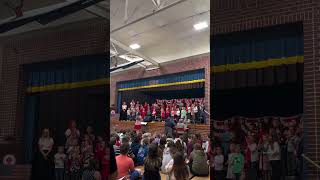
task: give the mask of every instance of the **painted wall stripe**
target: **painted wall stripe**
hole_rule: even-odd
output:
[[[34,93],[43,92],[54,91],[63,90],[80,88],[98,86],[103,85],[107,85],[110,83],[110,79],[108,78],[104,78],[100,79],[88,81],[76,82],[71,83],[53,84],[52,85],[38,86],[28,87],[27,90],[28,93]]]
[[[202,82],[205,82],[205,79],[199,79],[197,80],[186,81],[180,82],[175,82],[171,83],[159,84],[144,86],[134,87],[130,88],[126,88],[118,89],[118,91],[128,91],[132,90],[145,89],[152,88],[165,87],[170,86],[181,85],[190,84]]]
[[[280,58],[272,59],[261,61],[256,61],[245,63],[234,64],[230,64],[215,66],[211,66],[211,73],[218,73],[230,71],[246,70],[255,69],[259,69],[274,66],[288,65],[290,64],[303,63],[304,61],[304,57],[302,56],[291,56],[293,57]]]

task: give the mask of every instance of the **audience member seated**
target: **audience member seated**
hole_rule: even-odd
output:
[[[161,170],[163,173],[167,173],[166,169],[165,168],[169,162],[173,159],[173,155],[177,152],[175,145],[173,141],[168,141],[166,145],[166,147],[163,152],[162,161],[162,165]]]
[[[177,152],[176,154],[175,152],[172,162],[174,163],[169,163],[166,167],[166,172],[168,172],[167,179],[172,180],[188,180],[190,176],[190,172],[189,168],[186,163],[183,154],[179,152]]]
[[[158,153],[158,145],[154,143],[152,143],[149,147],[148,151],[148,155],[144,162],[144,170],[143,179],[146,180],[161,180],[160,172],[161,166],[162,163]]]
[[[82,180],[101,180],[102,178],[100,172],[98,170],[98,162],[95,160],[91,159],[89,162],[89,164],[87,168],[85,168],[82,174]]]
[[[207,164],[207,159],[208,159],[206,154],[202,148],[200,144],[196,143],[194,146],[194,149],[190,155],[189,163],[190,169],[193,175],[198,176],[208,176],[209,174],[209,168]]]
[[[176,126],[176,133],[180,135],[184,134],[186,129],[186,126],[183,119],[180,119]]]
[[[116,160],[118,173],[118,179],[124,177],[130,176],[139,177],[139,172],[138,174],[134,167],[134,163],[132,159],[129,157],[128,156],[129,144],[125,143],[120,146],[120,155],[116,156]]]
[[[148,152],[149,138],[144,138],[142,141],[142,145],[139,149],[137,156],[137,160],[136,165],[139,166],[143,165],[143,163],[145,159],[147,156]]]

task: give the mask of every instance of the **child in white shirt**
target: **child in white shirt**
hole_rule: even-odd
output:
[[[59,146],[58,148],[58,152],[54,155],[55,173],[55,179],[58,180],[63,180],[64,178],[64,167],[66,158],[66,154],[64,154],[64,148],[63,146]]]

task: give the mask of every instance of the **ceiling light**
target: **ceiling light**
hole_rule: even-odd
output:
[[[145,69],[147,70],[145,71],[150,71],[155,70],[160,68],[158,67],[150,67]]]
[[[123,54],[125,55],[120,55],[119,57],[124,59],[130,62],[133,62],[143,60],[141,57],[134,55],[130,54],[132,55],[128,54]]]
[[[208,26],[207,22],[202,22],[198,23],[193,26],[196,30],[200,30],[208,27]]]
[[[131,44],[129,47],[132,49],[139,49],[140,47],[140,45],[138,44]]]

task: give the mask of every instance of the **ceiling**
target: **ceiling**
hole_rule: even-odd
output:
[[[42,25],[37,22],[32,22],[24,25],[20,27],[5,33],[0,33],[0,36],[5,36],[22,33],[43,28],[53,27],[55,26],[81,21],[98,18],[105,20],[109,17],[108,12],[109,0],[105,0],[105,1],[89,7],[89,8],[82,10],[59,19],[46,25]],[[23,14],[24,14],[22,18],[28,16],[32,16],[39,13],[54,9],[61,5],[75,1],[76,0],[40,0],[42,1],[36,0],[25,0],[23,6]],[[7,22],[15,19],[15,12],[8,7],[8,1],[11,6],[17,4],[19,4],[20,0],[0,0],[0,22]]]
[[[210,51],[210,29],[210,0],[186,0],[162,11],[133,24],[126,26],[124,25],[143,17],[156,11],[156,7],[151,0],[128,0],[128,9],[127,13],[128,18],[125,22],[125,4],[126,0],[110,0],[110,32],[120,27],[125,26],[121,29],[111,33],[111,38],[116,40],[127,46],[134,43],[140,44],[142,48],[135,50],[139,53],[161,64],[162,63],[191,56],[207,53]],[[193,25],[203,21],[207,22],[209,26],[208,28],[198,31],[193,28]],[[127,62],[118,57],[111,57],[111,67],[115,65],[117,59],[119,64]],[[167,6],[180,0],[160,0],[160,2],[165,2],[164,6]],[[114,45],[119,55],[128,52]],[[150,63],[142,62],[146,65],[150,65]],[[113,44],[109,47],[113,50]]]

